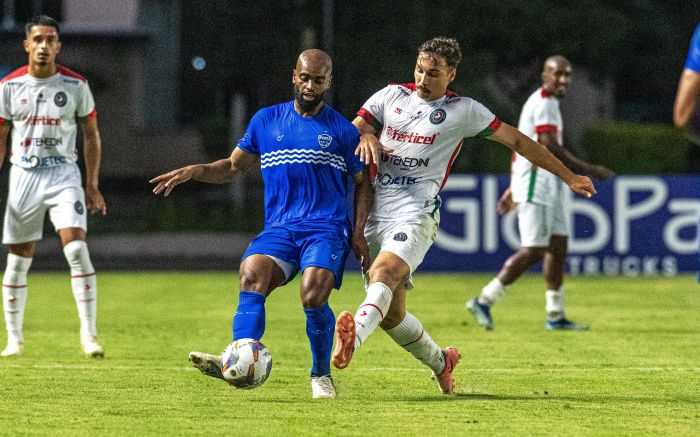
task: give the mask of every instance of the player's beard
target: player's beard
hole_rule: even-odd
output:
[[[305,113],[313,112],[314,108],[315,110],[319,104],[323,102],[325,95],[325,90],[323,93],[317,94],[315,99],[310,101],[304,99],[303,94],[299,89],[295,87],[294,89],[295,99],[301,110]]]

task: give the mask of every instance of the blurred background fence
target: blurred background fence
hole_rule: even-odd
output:
[[[291,73],[298,52],[309,47],[322,47],[334,57],[333,86],[327,100],[349,119],[370,95],[388,83],[411,82],[417,45],[435,35],[456,36],[465,54],[452,89],[481,101],[507,123],[516,124],[520,108],[529,94],[538,87],[542,61],[555,52],[567,56],[574,65],[573,85],[562,103],[567,146],[579,155],[610,167],[619,174],[677,174],[700,172],[700,150],[670,125],[673,99],[692,31],[700,18],[698,1],[586,0],[563,3],[555,0],[475,1],[401,1],[365,1],[301,0],[244,2],[220,0],[0,0],[0,73],[5,74],[27,62],[22,46],[23,24],[32,14],[47,13],[60,20],[63,48],[58,62],[87,76],[95,95],[104,147],[101,187],[108,203],[109,215],[89,219],[91,239],[118,234],[147,236],[160,233],[193,235],[254,234],[262,228],[262,186],[259,171],[253,171],[229,187],[190,183],[166,199],[153,197],[148,180],[157,174],[192,162],[205,162],[228,156],[254,111],[292,98]],[[485,139],[466,141],[452,173],[508,173],[510,151]],[[0,176],[0,189],[7,190],[7,162]]]

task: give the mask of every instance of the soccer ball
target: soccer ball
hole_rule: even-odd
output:
[[[257,340],[248,338],[236,340],[228,346],[222,354],[222,373],[225,381],[236,388],[243,389],[253,389],[262,385],[267,379],[271,371],[272,365],[272,360],[271,355],[267,348]]]

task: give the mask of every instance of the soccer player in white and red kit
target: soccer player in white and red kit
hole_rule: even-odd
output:
[[[0,162],[4,160],[8,135],[11,139],[9,192],[4,221],[3,243],[10,246],[3,281],[3,307],[8,337],[7,346],[0,354],[4,357],[21,355],[24,347],[23,322],[27,293],[27,274],[31,264],[36,242],[42,238],[44,218],[47,212],[61,240],[63,251],[71,270],[71,281],[81,323],[80,339],[82,352],[89,357],[102,357],[105,349],[96,341],[96,279],[86,243],[87,211],[106,213],[106,205],[98,187],[98,179],[101,156],[101,146],[93,97],[87,82],[82,76],[56,64],[56,57],[61,48],[58,23],[50,17],[40,16],[27,23],[24,44],[28,57],[28,65],[14,71],[0,81]],[[82,127],[86,170],[86,187],[83,191],[77,160],[76,136],[78,123]]]
[[[379,91],[366,102],[353,122],[362,134],[358,152],[365,162],[376,162],[375,202],[365,229],[373,261],[368,273],[367,296],[354,316],[346,311],[340,314],[336,323],[336,346],[333,356],[333,364],[339,368],[347,367],[354,352],[379,325],[399,344],[432,370],[441,391],[447,395],[453,392],[452,372],[459,359],[456,349],[449,347],[443,350],[433,341],[417,318],[405,310],[406,289],[412,288],[411,274],[421,262],[435,239],[439,221],[440,191],[449,175],[450,169],[464,138],[480,136],[495,140],[528,157],[542,167],[550,170],[565,180],[574,191],[589,196],[596,192],[589,178],[575,175],[542,146],[500,120],[481,104],[467,97],[458,96],[446,89],[455,78],[462,51],[454,38],[436,37],[420,45],[414,73],[415,83],[400,85],[391,85]]]
[[[587,326],[578,324],[565,317],[564,308],[563,282],[568,239],[570,228],[566,187],[560,179],[529,161],[526,157],[514,153],[511,168],[511,180],[509,189],[501,196],[497,205],[500,214],[517,207],[518,225],[522,247],[506,261],[498,274],[482,290],[481,294],[467,302],[467,307],[487,330],[494,329],[490,308],[505,291],[506,287],[512,283],[533,265],[543,259],[543,271],[547,289],[545,294],[547,318],[545,328],[551,330],[588,330]],[[563,147],[563,124],[559,101],[566,93],[570,84],[572,68],[570,62],[562,56],[552,56],[545,61],[542,74],[543,85],[530,96],[523,107],[517,128],[534,140],[544,145],[571,170],[583,174],[587,174],[599,179],[606,179],[613,175],[611,171],[603,166],[590,164],[576,157]]]

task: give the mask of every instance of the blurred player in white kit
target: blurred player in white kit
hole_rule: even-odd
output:
[[[106,205],[98,186],[101,152],[101,144],[97,123],[94,100],[86,79],[70,70],[55,63],[61,48],[58,23],[49,16],[38,16],[26,24],[24,44],[29,64],[16,70],[0,80],[0,163],[4,160],[8,136],[11,132],[9,192],[4,220],[3,243],[10,246],[3,281],[3,306],[7,332],[7,345],[0,355],[6,357],[22,355],[24,347],[23,321],[27,295],[27,274],[31,264],[36,242],[42,238],[43,224],[47,212],[61,240],[65,257],[70,267],[72,288],[81,324],[80,335],[81,349],[86,356],[96,358],[104,357],[104,348],[96,339],[96,304],[97,290],[95,273],[86,244],[87,212],[106,214]],[[86,171],[86,186],[84,191],[77,160],[76,136],[78,123],[82,128]]]
[[[545,294],[547,318],[544,328],[551,330],[585,331],[588,327],[567,319],[564,310],[564,292],[563,285],[568,238],[571,232],[568,213],[569,209],[565,184],[553,174],[535,165],[524,156],[514,153],[512,158],[510,187],[506,190],[497,203],[498,213],[503,214],[517,207],[518,225],[522,247],[506,260],[498,274],[483,288],[481,293],[467,302],[467,308],[488,331],[494,329],[490,308],[511,284],[532,266],[543,259],[543,273],[547,288]],[[608,179],[613,173],[604,166],[591,164],[575,156],[563,146],[563,124],[559,101],[565,96],[570,85],[572,69],[570,62],[563,56],[557,55],[547,58],[543,65],[542,84],[528,99],[523,107],[519,120],[518,129],[543,145],[573,171],[600,179]]]

